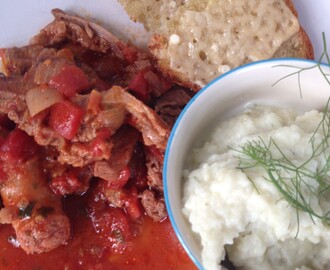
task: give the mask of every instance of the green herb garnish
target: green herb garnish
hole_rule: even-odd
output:
[[[323,213],[313,208],[312,201],[321,199],[330,204],[330,113],[328,112],[330,99],[329,99],[323,111],[323,117],[309,141],[309,145],[311,148],[311,155],[302,163],[296,164],[288,158],[276,143],[272,137],[266,143],[262,138],[250,141],[245,145],[238,149],[233,149],[238,152],[239,166],[237,167],[243,171],[247,171],[251,168],[256,167],[262,167],[265,171],[265,180],[271,182],[281,195],[297,212],[298,228],[297,235],[299,230],[299,211],[304,211],[309,215],[313,222],[315,218],[320,219],[326,225],[330,226],[330,210]],[[316,64],[307,68],[303,68],[291,66],[286,66],[297,70],[289,74],[274,83],[274,85],[290,76],[297,75],[299,88],[301,97],[302,97],[302,89],[300,81],[302,72],[313,68],[317,68],[330,86],[329,74],[325,73],[321,65],[324,59],[330,67],[330,58],[327,49],[326,40],[323,32],[323,37],[324,51]],[[321,155],[324,159],[324,165],[316,171],[310,170],[308,165]],[[323,136],[317,143],[316,136],[319,132]],[[253,179],[249,178],[255,187],[257,186],[253,183]]]
[[[289,204],[297,210],[300,210],[308,213],[312,219],[317,218],[321,219],[325,224],[330,225],[330,210],[325,213],[319,213],[312,207],[310,202],[315,198],[322,198],[330,203],[330,199],[327,193],[330,189],[330,156],[326,154],[330,153],[330,115],[327,111],[329,102],[323,114],[323,118],[309,141],[312,152],[310,156],[303,162],[299,164],[295,164],[289,159],[272,138],[267,143],[262,139],[250,141],[239,149],[237,150],[240,154],[238,158],[240,162],[238,168],[245,171],[253,167],[262,167],[266,173],[265,179],[271,182]],[[312,162],[315,158],[324,155],[325,161],[324,165],[316,171],[308,169],[308,164]],[[321,130],[323,134],[322,139],[319,143],[316,143],[315,134]]]
[[[19,207],[18,212],[18,214],[19,218],[23,219],[28,218],[30,218],[32,214],[33,209],[35,204],[34,202],[29,202],[29,203],[23,206]]]

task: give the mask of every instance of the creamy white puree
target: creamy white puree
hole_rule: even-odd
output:
[[[301,115],[294,111],[282,108],[256,106],[236,117],[221,123],[209,137],[203,146],[192,151],[191,159],[184,173],[185,177],[184,192],[184,205],[183,212],[190,222],[193,230],[202,243],[202,262],[206,270],[222,269],[219,263],[225,257],[225,249],[238,269],[281,269],[285,270],[296,269],[330,269],[330,229],[318,219],[313,219],[305,212],[299,211],[298,217],[296,210],[285,201],[272,183],[264,179],[265,173],[262,168],[254,168],[244,172],[238,169],[237,152],[231,149],[238,149],[249,141],[262,139],[266,142],[273,138],[289,159],[297,165],[306,160],[312,153],[309,141],[322,117],[322,113],[315,111],[308,112]],[[314,197],[310,203],[320,213],[326,213],[330,208],[329,204]],[[314,171],[325,163],[325,157],[321,155],[305,166]],[[315,136],[316,144],[324,137],[321,129]],[[330,154],[326,149],[326,155]]]

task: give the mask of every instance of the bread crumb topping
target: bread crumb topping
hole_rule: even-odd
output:
[[[170,36],[169,43],[176,45],[180,43],[180,38],[177,34],[173,34]]]

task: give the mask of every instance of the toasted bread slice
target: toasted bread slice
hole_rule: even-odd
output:
[[[249,62],[277,57],[313,58],[313,50],[310,40],[298,21],[297,13],[291,0],[250,0],[246,1],[232,0],[184,0],[180,1],[152,0],[141,1],[135,0],[120,0],[133,20],[143,23],[147,29],[153,33],[149,45],[149,49],[152,54],[159,69],[177,83],[197,91],[211,80],[233,68]]]

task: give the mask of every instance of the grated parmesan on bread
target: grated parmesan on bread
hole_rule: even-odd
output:
[[[180,84],[196,91],[215,78],[233,68],[249,62],[278,57],[313,58],[313,48],[307,35],[299,23],[297,13],[291,0],[178,0],[174,1],[166,0],[119,0],[133,20],[143,23],[146,29],[153,34],[149,42],[149,49],[152,54],[159,69],[166,75]]]

